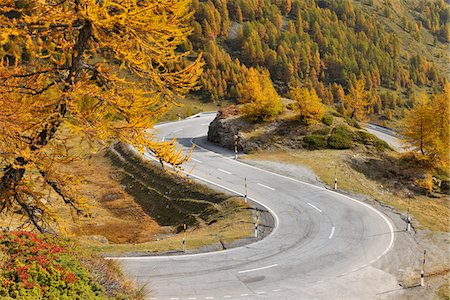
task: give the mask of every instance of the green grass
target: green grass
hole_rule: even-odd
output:
[[[309,151],[305,150],[270,152],[263,152],[247,155],[246,159],[281,161],[286,163],[297,164],[309,167],[323,182],[332,187],[336,173],[338,180],[338,188],[349,192],[366,195],[392,206],[401,211],[405,212],[409,209],[410,212],[422,226],[432,231],[438,231],[449,232],[450,207],[446,198],[434,198],[418,195],[411,198],[402,197],[395,195],[384,189],[381,183],[371,179],[356,170],[350,165],[350,161],[355,153],[350,150],[341,150],[339,151],[326,149],[322,150]]]

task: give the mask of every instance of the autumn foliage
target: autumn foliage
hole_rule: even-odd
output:
[[[422,93],[417,96],[414,107],[406,112],[401,132],[405,139],[406,144],[423,155],[446,167],[449,167],[450,153],[450,112],[450,84],[446,83],[443,87],[442,92],[433,94],[431,98],[426,94]]]
[[[251,68],[248,71],[245,84],[243,86],[243,94],[240,100],[244,104],[241,110],[244,116],[245,116],[251,120],[267,120],[281,113],[283,105],[277,93],[274,88],[268,72],[267,71],[259,72],[257,69]]]
[[[289,95],[292,99],[296,101],[296,107],[300,115],[300,119],[308,124],[312,122],[321,120],[325,113],[325,107],[320,99],[314,89],[296,87],[290,91]]]
[[[184,42],[191,29],[187,21],[191,17],[188,0],[153,1],[149,0],[68,0],[22,1],[4,0],[0,7],[0,163],[4,166],[0,174],[0,212],[19,212],[27,216],[32,224],[42,231],[45,226],[45,221],[54,219],[40,189],[36,189],[36,181],[41,180],[79,213],[84,213],[79,200],[64,188],[64,184],[68,179],[54,171],[54,162],[67,163],[81,155],[79,147],[69,147],[61,134],[61,127],[78,136],[92,147],[89,152],[116,141],[121,141],[135,146],[141,150],[148,148],[163,160],[174,165],[180,164],[185,158],[177,151],[174,142],[162,143],[154,140],[152,133],[148,131],[161,116],[195,85],[201,70],[200,56],[189,62],[186,58],[187,53],[177,52],[178,46]]]

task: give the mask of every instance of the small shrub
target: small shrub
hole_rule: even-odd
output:
[[[331,135],[328,139],[328,144],[329,148],[336,149],[348,149],[353,147],[353,133],[345,126],[341,125],[334,128]]]
[[[368,146],[372,146],[375,147],[377,151],[384,151],[388,149],[392,149],[386,142],[380,139],[374,135],[365,131],[360,130],[360,131],[355,132],[353,136],[354,141]]]
[[[361,127],[358,122],[348,117],[345,117],[345,119],[348,125],[349,125],[355,128],[360,129],[361,129]]]
[[[314,132],[313,131],[313,135],[323,135],[321,136],[328,135],[330,132],[330,128],[326,127],[327,128],[324,128],[317,130]]]
[[[120,290],[122,283],[115,282],[115,291],[109,294],[99,282],[100,276],[91,272],[90,268],[96,263],[92,257],[81,259],[74,255],[74,244],[46,235],[36,235],[25,231],[0,233],[0,251],[3,255],[0,268],[0,298],[27,299],[105,299],[111,297],[126,299],[124,290]],[[107,268],[103,268],[102,273],[108,272]]]
[[[323,149],[327,148],[327,137],[323,135],[319,135],[313,134],[312,135],[308,135],[303,138],[304,147],[309,150],[314,150]]]
[[[334,119],[332,115],[328,115],[328,114],[324,116],[323,115],[322,122],[322,123],[328,126],[331,126],[333,123],[333,119]]]

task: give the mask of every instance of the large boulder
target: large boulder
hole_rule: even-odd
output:
[[[215,143],[223,147],[230,149],[234,149],[235,140],[237,136],[239,143],[240,136],[239,132],[245,125],[245,121],[241,120],[238,116],[223,118],[220,113],[219,113],[209,126],[208,135],[208,141]]]

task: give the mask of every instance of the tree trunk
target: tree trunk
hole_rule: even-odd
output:
[[[30,219],[39,231],[43,231],[42,227],[39,226],[36,220],[36,208],[28,205],[26,199],[20,199],[17,195],[16,187],[20,184],[25,173],[25,167],[29,162],[20,156],[15,159],[15,164],[8,165],[4,169],[4,173],[0,180],[0,208],[0,212],[5,208],[8,198],[12,199],[20,205],[25,213]],[[29,146],[31,153],[47,145],[50,140],[54,137],[61,124],[64,117],[67,112],[67,103],[71,99],[63,95],[56,105],[53,113],[51,114],[40,132],[30,139],[31,141]],[[83,53],[87,50],[90,39],[92,35],[92,28],[90,22],[85,20],[78,36],[77,42],[74,48],[72,62],[68,76],[65,81],[64,92],[68,92],[79,79],[83,69]]]

